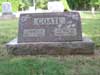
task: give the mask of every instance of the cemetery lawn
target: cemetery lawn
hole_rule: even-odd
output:
[[[92,14],[88,13],[81,13],[82,22],[83,32],[84,35],[89,37],[92,38],[96,45],[96,49],[97,49],[95,54],[93,55],[89,55],[85,56],[81,55],[77,55],[59,56],[54,56],[56,57],[50,56],[18,56],[11,56],[7,54],[7,51],[5,47],[5,44],[16,37],[17,35],[18,24],[18,20],[17,19],[13,20],[0,20],[0,75],[100,75],[100,14],[96,14],[94,17]]]

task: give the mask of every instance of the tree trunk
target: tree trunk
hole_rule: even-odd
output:
[[[94,16],[95,14],[95,7],[91,7],[91,11]]]

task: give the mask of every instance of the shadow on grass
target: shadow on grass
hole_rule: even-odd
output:
[[[91,37],[96,45],[96,48],[100,48],[100,36],[93,36]]]

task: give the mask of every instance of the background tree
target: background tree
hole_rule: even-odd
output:
[[[90,0],[90,3],[91,7],[97,8],[95,7],[100,7],[100,0]]]
[[[61,0],[63,3],[66,11],[67,10],[71,10],[69,9],[76,10],[89,10],[94,7],[96,10],[100,10],[100,0]],[[23,10],[27,10],[30,6],[33,6],[33,1],[35,0],[0,0],[0,12],[2,9],[2,3],[7,1],[12,3],[12,7],[13,11]],[[47,2],[50,1],[61,1],[59,0],[36,0],[36,8],[48,9],[47,8]]]
[[[70,11],[70,8],[68,4],[67,0],[61,0],[61,2],[62,2],[64,6],[64,10],[66,11]]]
[[[12,10],[14,11],[18,11],[19,1],[21,0],[0,0],[0,11],[2,11],[2,3],[5,2],[10,2],[12,5]]]
[[[48,0],[36,0],[36,8],[48,9],[47,8]]]
[[[68,0],[68,3],[71,9],[76,10],[89,10],[90,8],[90,0]]]
[[[99,7],[100,7],[100,0],[90,0],[91,10],[92,14],[95,15],[95,9]]]

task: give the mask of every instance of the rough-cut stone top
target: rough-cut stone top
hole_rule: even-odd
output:
[[[52,13],[28,13],[22,14],[20,15],[19,24],[18,42],[20,43],[31,42],[59,42],[74,41],[79,41],[77,40],[81,41],[82,40],[82,36],[81,25],[80,17],[79,13],[75,12],[54,12]]]

